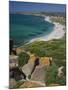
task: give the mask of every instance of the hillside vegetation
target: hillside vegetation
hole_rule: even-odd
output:
[[[39,41],[33,42],[24,46],[24,50],[27,51],[31,51],[29,52],[34,53],[40,57],[46,56],[51,57],[56,61],[56,60],[60,62],[61,61],[65,61],[66,57],[66,45],[65,36],[64,38],[57,40],[53,40],[45,42],[46,41]]]
[[[45,56],[54,58],[53,59],[52,64],[46,71],[46,82],[44,82],[48,85],[53,84],[51,83],[57,84],[58,83],[60,85],[65,85],[66,83],[66,43],[65,36],[61,39],[57,40],[53,40],[45,42],[46,41],[36,41],[31,43],[24,46],[23,49],[27,52],[28,51],[34,54],[35,54],[40,57],[44,57]],[[64,75],[60,77],[62,78],[58,78],[57,75],[57,69],[62,66],[63,66],[65,67],[63,69]]]

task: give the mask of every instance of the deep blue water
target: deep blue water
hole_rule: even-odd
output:
[[[25,43],[34,38],[49,34],[53,29],[54,24],[53,26],[53,24],[46,21],[45,21],[44,17],[38,16],[29,15],[15,14],[10,14],[10,38],[13,39],[15,45],[17,45],[17,46]]]

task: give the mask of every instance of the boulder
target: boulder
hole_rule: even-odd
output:
[[[34,71],[31,76],[31,80],[36,81],[38,81],[42,83],[45,83],[45,65],[39,65],[38,67],[37,65]]]
[[[17,67],[10,69],[9,72],[9,76],[10,78],[14,78],[15,80],[19,80],[26,79],[26,75]]]
[[[27,77],[30,75],[33,69],[34,65],[34,63],[27,63],[29,64],[25,64],[22,68],[22,70],[26,76]]]
[[[18,66],[18,56],[14,55],[10,55],[9,58],[9,68],[13,68]]]
[[[58,68],[58,72],[57,76],[60,77],[64,75],[62,74],[64,74],[62,70],[64,67],[62,66]]]
[[[36,58],[35,54],[29,54],[30,56],[29,63],[35,62]]]
[[[51,57],[41,57],[40,60],[40,64],[43,65],[49,66],[50,64],[50,60],[49,62],[50,58]]]

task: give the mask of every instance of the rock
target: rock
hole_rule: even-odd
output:
[[[14,88],[14,87],[16,84],[15,78],[14,80],[13,78],[9,80],[9,87],[10,89]]]
[[[38,65],[40,66],[36,66],[36,67],[33,73],[32,72],[31,80],[36,81],[38,81],[42,83],[45,83],[45,66],[43,65]]]
[[[62,66],[58,68],[58,72],[57,76],[60,77],[64,75],[62,74],[64,74],[62,70],[64,67]]]
[[[35,54],[29,54],[30,56],[29,63],[35,62],[36,58]]]
[[[17,55],[18,55],[22,52],[24,52],[24,50],[20,48],[16,48]]]
[[[25,64],[22,68],[23,73],[24,72],[27,77],[30,75],[32,70],[33,70],[34,64],[35,63],[27,63],[29,64]]]
[[[9,58],[9,68],[13,68],[18,66],[18,56],[14,55],[10,55]]]
[[[26,79],[26,75],[17,67],[10,69],[9,72],[9,76],[10,78],[14,78],[15,80],[19,80]]]
[[[40,64],[48,66],[50,65],[50,60],[49,62],[50,58],[51,57],[41,57],[40,60]]]
[[[19,87],[20,88],[29,88],[40,87],[44,87],[44,86],[38,83],[31,81],[24,81],[26,82]]]

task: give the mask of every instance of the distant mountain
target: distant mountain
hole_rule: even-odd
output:
[[[11,14],[21,14],[30,15],[43,16],[45,15],[50,16],[57,16],[66,17],[66,12],[29,12],[21,11],[17,11],[19,12],[15,12]]]

